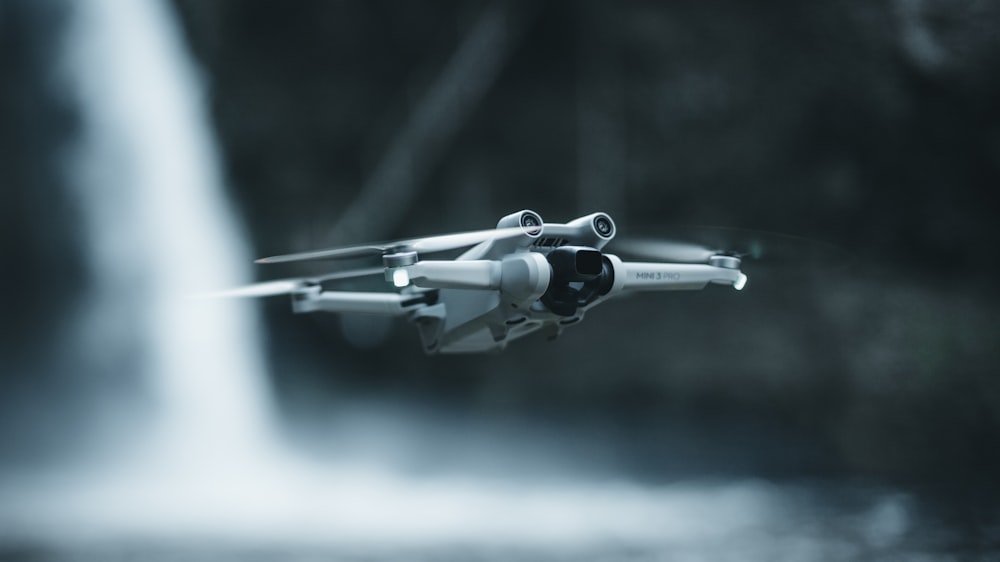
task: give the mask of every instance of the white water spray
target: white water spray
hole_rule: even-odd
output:
[[[248,281],[250,257],[242,240],[243,233],[228,206],[203,93],[173,16],[160,1],[91,0],[72,4],[73,13],[65,45],[66,65],[63,69],[82,115],[82,134],[69,166],[71,187],[75,189],[87,223],[86,233],[97,282],[88,332],[95,347],[115,346],[116,325],[138,330],[145,356],[137,365],[149,380],[159,409],[160,429],[151,440],[152,448],[176,461],[187,458],[200,464],[223,461],[215,455],[243,461],[265,449],[270,424],[255,315],[246,301],[191,301],[184,296],[208,289],[235,286]]]

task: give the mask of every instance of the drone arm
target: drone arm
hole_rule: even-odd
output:
[[[393,282],[398,282],[408,281],[419,287],[446,289],[469,289],[490,290],[499,289],[501,284],[501,262],[489,260],[436,261],[428,260],[417,262],[408,266],[388,270],[388,275]],[[401,279],[396,279],[396,271],[406,271],[405,276]]]
[[[704,288],[708,283],[728,284],[739,290],[745,285],[747,277],[738,269],[702,264],[650,263],[644,262],[625,262],[614,258],[613,262],[616,278],[615,289],[626,291],[661,290],[696,290]]]
[[[293,294],[293,310],[298,313],[321,312],[354,313],[371,314],[385,316],[401,316],[407,313],[413,305],[424,303],[419,297],[396,293],[374,292],[359,292],[321,291],[319,287],[313,287]]]

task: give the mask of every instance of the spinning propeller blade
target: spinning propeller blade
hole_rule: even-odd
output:
[[[285,279],[261,282],[239,287],[195,295],[198,298],[249,298],[273,296],[291,293],[311,284],[319,284],[323,282],[383,274],[384,267],[362,269],[342,271],[318,276]]]
[[[713,255],[720,253],[705,246],[672,240],[661,240],[641,238],[640,239],[624,240],[614,242],[615,249],[634,257],[668,262],[689,263],[705,263]]]
[[[430,253],[453,250],[475,245],[486,241],[511,238],[527,233],[523,227],[501,228],[425,237],[405,240],[375,243],[275,256],[258,259],[255,263],[268,264],[302,261],[347,259],[380,256],[391,252],[412,251]]]
[[[282,279],[284,280],[267,281],[239,287],[195,295],[198,298],[244,298],[265,297],[291,293],[300,288],[305,284],[305,280],[295,279]]]
[[[335,272],[318,276],[313,276],[306,279],[315,283],[319,283],[336,280],[356,278],[375,275],[382,275],[385,271],[385,267],[380,266]]]
[[[631,239],[615,239],[614,249],[635,258],[677,263],[706,263],[711,256],[721,254],[736,256],[744,260],[758,261],[773,266],[787,266],[798,267],[814,265],[839,266],[849,261],[850,254],[846,250],[832,244],[797,236],[765,231],[720,227],[678,227],[660,230],[661,238],[644,237]]]

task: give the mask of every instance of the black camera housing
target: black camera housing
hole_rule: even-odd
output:
[[[574,316],[579,307],[588,305],[609,292],[614,282],[614,270],[610,260],[599,251],[592,248],[573,246],[564,246],[550,251],[546,258],[552,268],[552,273],[548,288],[540,300],[552,313],[562,316]]]

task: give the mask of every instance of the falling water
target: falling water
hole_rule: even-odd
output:
[[[159,431],[151,441],[154,448],[174,458],[190,458],[202,463],[218,454],[245,459],[261,447],[269,425],[255,315],[249,303],[193,301],[184,297],[209,288],[234,286],[247,281],[249,257],[240,226],[228,207],[215,139],[210,130],[203,89],[172,14],[161,1],[91,0],[73,3],[63,72],[83,118],[82,135],[69,163],[69,180],[85,213],[87,245],[97,280],[92,311],[82,329],[91,335],[91,344],[102,349],[114,345],[122,326],[140,331],[137,338],[144,353],[137,375],[148,377],[159,413]]]

